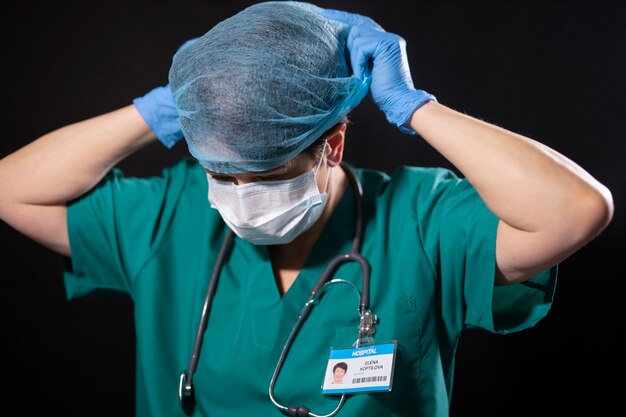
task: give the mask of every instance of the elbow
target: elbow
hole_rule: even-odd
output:
[[[0,177],[0,220],[7,222],[8,215],[11,210],[11,201],[10,194],[8,188],[2,179]]]
[[[596,200],[594,214],[596,228],[595,226],[596,235],[606,228],[612,220],[614,211],[614,204],[612,194],[608,188],[602,185],[601,185],[596,193]]]
[[[614,211],[614,206],[612,194],[604,185],[598,184],[594,187],[590,187],[583,195],[578,197],[574,205],[576,208],[575,224],[578,224],[580,228],[580,243],[585,244],[599,235],[610,223],[612,219]]]

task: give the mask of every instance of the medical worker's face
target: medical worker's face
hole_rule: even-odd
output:
[[[264,245],[281,245],[289,243],[319,224],[317,231],[321,230],[327,217],[347,186],[347,180],[341,169],[333,170],[340,165],[343,148],[345,123],[340,123],[324,137],[324,140],[317,142],[298,155],[279,167],[267,171],[232,174],[212,172],[205,168],[209,185],[208,200],[212,207],[218,210],[223,219],[238,236],[255,244]],[[315,238],[319,235],[313,232],[307,235]]]
[[[241,185],[258,181],[284,180],[294,178],[316,167],[317,163],[321,161],[315,159],[311,154],[304,152],[298,155],[279,167],[267,171],[255,172],[251,172],[239,174],[226,174],[214,173],[207,169],[204,170],[215,179],[226,181],[230,181],[237,185]],[[322,160],[316,176],[319,190],[323,190],[324,182],[327,172],[327,167],[324,160]],[[325,160],[325,155],[321,157]]]
[[[251,172],[240,174],[223,174],[213,172],[205,168],[205,171],[214,178],[220,180],[230,181],[237,185],[241,185],[257,181],[261,181],[282,180],[294,178],[316,167],[321,162],[316,174],[316,179],[320,192],[329,191],[325,190],[329,173],[328,159],[334,159],[336,164],[340,163],[343,152],[343,140],[347,126],[345,122],[341,122],[325,137],[327,142],[325,146],[321,161],[310,153],[305,151],[278,167],[270,170],[258,172]]]

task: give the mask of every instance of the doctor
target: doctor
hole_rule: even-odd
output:
[[[174,58],[167,87],[159,87],[125,107],[50,132],[0,161],[0,218],[16,229],[69,259],[64,276],[69,299],[104,290],[127,293],[134,301],[137,348],[136,416],[182,416],[177,397],[179,372],[189,363],[209,281],[228,229],[237,236],[226,246],[194,376],[194,415],[282,416],[268,397],[268,385],[284,342],[312,288],[331,258],[350,251],[355,235],[355,206],[363,205],[362,238],[359,249],[371,266],[370,305],[377,315],[376,341],[397,341],[392,392],[349,396],[338,415],[448,416],[457,339],[467,326],[504,334],[531,327],[548,313],[555,285],[557,264],[598,235],[609,224],[613,209],[610,192],[574,162],[538,142],[458,112],[438,102],[434,96],[413,86],[403,38],[384,30],[370,18],[296,2],[262,2],[239,12],[179,51]],[[335,284],[319,299],[292,345],[273,392],[283,404],[302,404],[320,416],[335,409],[337,397],[320,395],[321,374],[304,370],[325,369],[330,346],[352,346],[359,322],[354,287]],[[363,189],[362,197],[355,193],[342,159],[349,134],[347,115],[368,94],[391,123],[407,134],[407,140],[425,140],[462,172],[462,178],[443,168],[398,167],[392,174],[352,167]],[[157,140],[169,147],[184,136],[192,156],[164,170],[161,176],[143,179],[125,177],[115,164]],[[348,263],[334,274],[362,291],[360,269]],[[375,152],[383,157],[388,145],[382,137]]]

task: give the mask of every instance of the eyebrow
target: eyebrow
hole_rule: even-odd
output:
[[[281,174],[289,171],[293,164],[293,158],[283,164],[275,168],[269,170],[263,171],[250,171],[238,173],[231,173],[233,174],[215,172],[208,169],[204,168],[205,172],[210,175],[219,177],[222,176],[226,177],[230,175],[242,175],[251,174],[272,175]]]

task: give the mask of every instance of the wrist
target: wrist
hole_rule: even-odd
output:
[[[430,119],[432,121],[433,112],[444,107],[436,101],[427,101],[413,112],[406,124],[406,128],[416,133],[412,134],[422,135],[424,128]]]
[[[427,104],[433,102],[438,102],[435,96],[423,90],[415,90],[407,94],[401,106],[402,110],[396,120],[397,127],[404,133],[413,135],[417,135],[419,133],[411,126],[413,125],[412,120],[415,114],[423,107]]]

